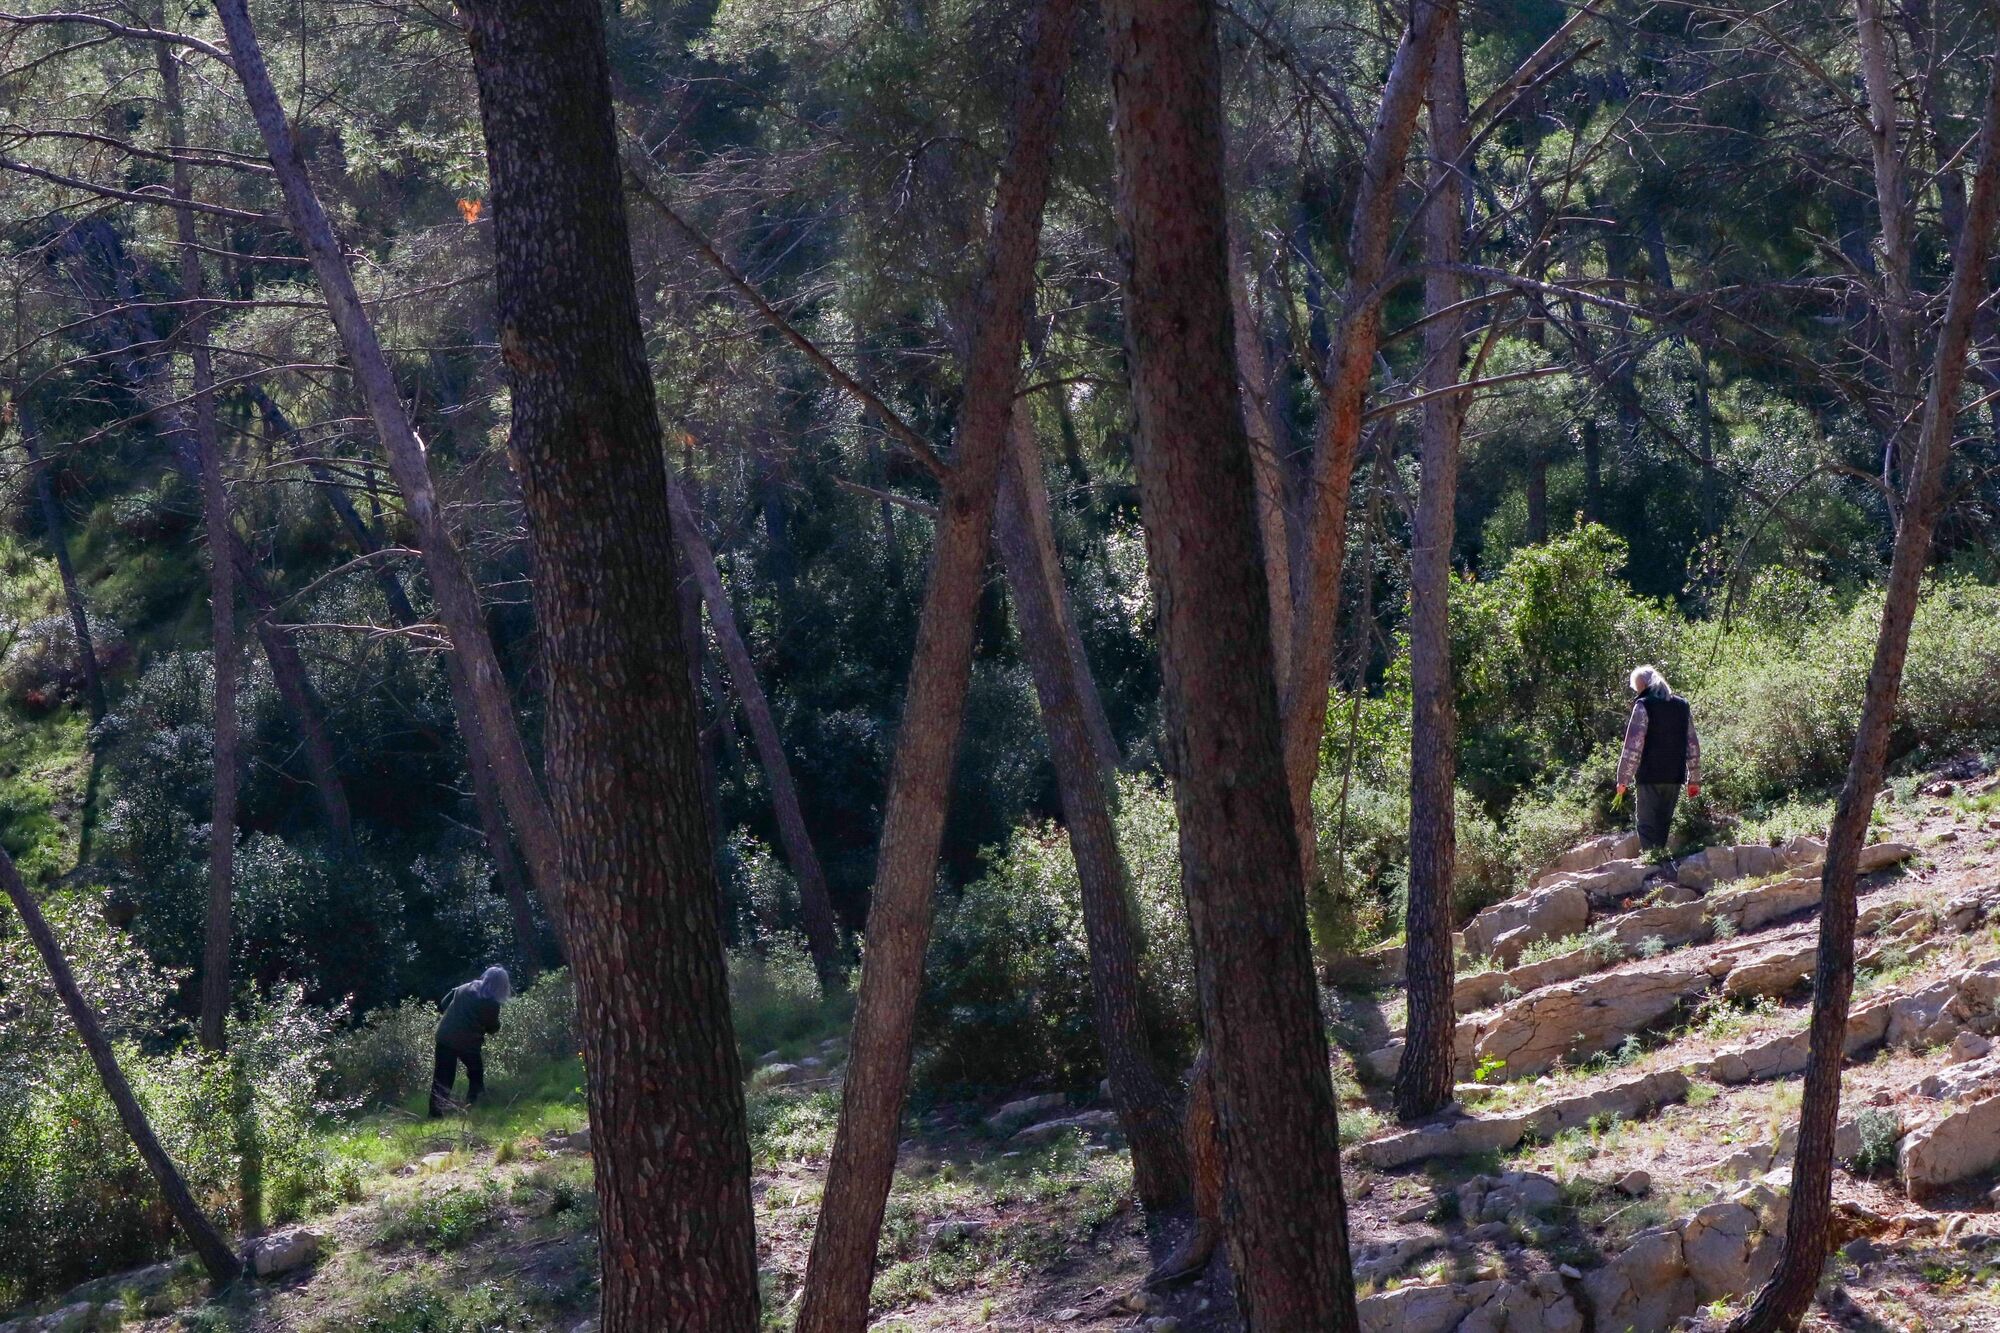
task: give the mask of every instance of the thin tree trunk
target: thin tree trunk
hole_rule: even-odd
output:
[[[1410,23],[1396,51],[1364,160],[1351,226],[1348,311],[1334,349],[1312,466],[1299,603],[1293,615],[1292,671],[1283,689],[1286,764],[1299,846],[1310,882],[1316,841],[1312,836],[1311,798],[1338,643],[1337,621],[1346,538],[1348,502],[1380,327],[1380,284],[1387,271],[1389,235],[1408,148],[1441,32],[1456,9],[1455,0],[1413,0]]]
[[[1016,409],[1025,435],[1014,437],[1016,446],[1031,451],[1024,458],[1024,476],[1030,480],[1021,487],[1022,516],[1049,588],[1057,626],[1069,658],[1084,724],[1099,767],[1109,780],[1123,765],[1123,755],[1113,732],[1084,645],[1073,599],[1069,596],[1060,560],[1048,487],[1042,480],[1039,451],[1035,449],[1031,418],[1024,407]],[[1003,487],[1007,473],[1002,471]]]
[[[2000,52],[1995,52],[1989,71],[1977,167],[1963,228],[1954,240],[1953,273],[1914,455],[1905,468],[1907,483],[1878,636],[1851,760],[1830,833],[1825,866],[1809,1045],[1786,1234],[1778,1267],[1750,1308],[1731,1325],[1732,1333],[1759,1333],[1796,1328],[1815,1296],[1828,1247],[1833,1161],[1845,1037],[1854,980],[1857,864],[1882,778],[1920,586],[1930,553],[1977,309],[1981,302],[1996,222],[2000,222]],[[1877,179],[1885,225],[1899,204]],[[1864,33],[1874,19],[1871,0],[1858,4]]]
[[[780,840],[800,893],[801,913],[809,947],[823,986],[832,990],[843,985],[844,969],[840,936],[825,875],[808,831],[787,756],[768,701],[741,633],[710,547],[683,486],[670,471],[666,488],[678,547],[706,605],[733,691],[745,714],[772,799]]]
[[[1062,592],[1061,572],[1050,534],[1037,533],[1028,512],[1030,492],[1045,485],[1029,413],[1017,408],[1011,432],[1013,442],[1002,470],[995,529],[1014,604],[1022,647],[1033,675],[1079,885],[1092,977],[1095,1025],[1104,1054],[1114,1104],[1131,1147],[1136,1192],[1147,1209],[1160,1209],[1182,1202],[1189,1193],[1189,1168],[1177,1113],[1178,1102],[1153,1055],[1146,1027],[1140,966],[1142,943],[1131,909],[1129,872],[1116,839],[1111,800],[1114,773],[1093,743],[1082,698],[1083,683],[1065,643],[1057,598]]]
[[[21,407],[19,423],[26,457],[34,472],[37,501],[57,566],[78,647],[78,667],[84,682],[85,701],[93,724],[102,721],[106,711],[106,699],[85,603],[65,535],[62,509],[55,496],[49,476],[49,467],[41,455],[29,411]]]
[[[218,13],[229,40],[231,59],[279,182],[294,232],[307,254],[418,537],[437,609],[467,674],[472,702],[486,737],[492,769],[544,905],[559,934],[564,930],[562,859],[555,824],[528,757],[505,679],[486,629],[479,594],[437,499],[426,457],[330,223],[313,187],[263,58],[244,0],[218,0]]]
[[[239,539],[234,541],[234,556],[241,592],[256,618],[256,632],[272,670],[274,683],[301,736],[301,746],[321,809],[336,846],[344,852],[353,850],[352,812],[330,733],[326,728],[324,706],[311,687],[310,680],[292,634],[272,621],[276,607],[246,548]]]
[[[1204,0],[1109,0],[1105,18],[1112,73],[1118,211],[1129,257],[1125,328],[1136,422],[1135,451],[1157,607],[1182,868],[1228,1185],[1224,1220],[1249,1329],[1344,1333],[1357,1327],[1329,1057],[1312,967],[1296,824],[1287,776],[1250,454],[1236,378],[1228,272],[1219,60],[1214,8]]]
[[[1080,7],[1078,0],[1041,0],[1029,20],[1011,118],[1012,138],[998,176],[985,266],[968,323],[971,339],[955,460],[946,481],[889,785],[842,1109],[802,1295],[799,1333],[860,1333],[866,1323],[882,1216],[893,1177],[942,829],[959,738],[999,474],[1006,450],[1052,157]]]
[[[155,1136],[145,1113],[124,1076],[95,1013],[83,995],[55,937],[9,855],[0,848],[0,882],[42,958],[56,990],[89,1055],[127,1133],[153,1177],[168,1208],[189,1239],[213,1285],[222,1287],[239,1276],[241,1265],[224,1238],[194,1200],[178,1168]]]
[[[1430,194],[1423,221],[1430,270],[1426,274],[1425,391],[1441,394],[1423,404],[1421,488],[1411,554],[1411,638],[1412,706],[1410,859],[1406,923],[1406,1045],[1394,1088],[1395,1112],[1404,1123],[1428,1116],[1452,1101],[1456,1014],[1453,1001],[1452,894],[1455,871],[1455,702],[1449,628],[1449,605],[1460,438],[1465,411],[1464,394],[1447,392],[1459,383],[1463,316],[1454,310],[1463,297],[1462,280],[1442,267],[1458,264],[1463,247],[1462,182],[1456,163],[1463,150],[1465,105],[1462,46],[1455,17],[1442,35],[1432,68],[1429,101],[1431,151]]]
[[[1238,375],[1255,478],[1260,544],[1265,568],[1274,664],[1280,686],[1290,678],[1293,631],[1292,574],[1290,564],[1291,539],[1284,469],[1271,399],[1271,376],[1264,342],[1252,310],[1243,276],[1238,269],[1237,252],[1232,246],[1231,302]]]
[[[236,700],[240,660],[236,623],[234,540],[216,419],[212,362],[205,340],[205,284],[194,217],[190,176],[186,163],[177,154],[172,173],[176,236],[181,252],[181,287],[190,311],[179,332],[190,356],[193,431],[209,560],[214,694],[213,783],[209,840],[209,892],[205,924],[199,1030],[200,1044],[211,1053],[224,1050],[231,988],[230,967],[233,904],[233,857],[238,797],[239,720]],[[154,46],[171,146],[182,149],[186,139],[176,51],[162,42]]]
[[[675,552],[663,438],[637,308],[601,8],[594,0],[475,0],[465,6],[488,155],[499,323],[513,410],[511,445],[529,520],[548,704],[547,757],[567,890],[567,925],[581,1020],[602,1238],[602,1326],[606,1333],[653,1333],[667,1329],[752,1333],[760,1319],[742,1072],[731,1028],[717,886],[695,750],[698,722],[672,578]]]

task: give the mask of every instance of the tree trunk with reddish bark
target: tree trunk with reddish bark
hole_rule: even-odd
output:
[[[971,339],[955,460],[945,480],[933,554],[889,783],[842,1109],[807,1272],[798,1323],[799,1333],[861,1333],[866,1323],[881,1224],[895,1165],[940,843],[961,726],[999,473],[1006,452],[1051,162],[1080,6],[1077,0],[1040,0],[1024,40],[1022,69],[1013,102],[1012,139],[999,172],[989,232],[989,250],[969,321]]]
[[[9,854],[0,848],[0,886],[19,914],[27,933],[42,958],[55,989],[89,1055],[124,1128],[153,1177],[167,1207],[187,1237],[214,1286],[220,1288],[237,1278],[242,1264],[192,1196],[178,1168],[158,1140],[143,1109],[124,1076],[95,1012],[81,991],[60,946]]]
[[[1455,17],[1439,41],[1430,79],[1430,193],[1423,220],[1427,260],[1424,391],[1438,395],[1425,401],[1421,426],[1421,488],[1411,550],[1410,616],[1412,697],[1410,857],[1406,919],[1406,1020],[1404,1054],[1395,1080],[1394,1100],[1397,1119],[1407,1122],[1429,1116],[1452,1101],[1456,1014],[1453,997],[1452,893],[1455,870],[1455,713],[1449,611],[1460,437],[1466,402],[1459,385],[1463,316],[1452,309],[1463,299],[1461,278],[1443,268],[1460,262],[1463,231],[1461,173],[1457,163],[1464,146],[1465,95],[1462,49]]]
[[[1252,466],[1237,387],[1228,274],[1219,60],[1214,8],[1203,0],[1110,0],[1105,9],[1113,94],[1118,211],[1129,256],[1124,323],[1136,421],[1135,450],[1158,618],[1182,868],[1227,1181],[1224,1215],[1241,1305],[1251,1330],[1353,1330],[1357,1323],[1329,1057],[1312,966],[1299,854],[1274,671]]]
[[[329,220],[317,196],[270,76],[243,0],[218,0],[217,11],[229,41],[231,60],[281,188],[291,225],[309,260],[386,456],[419,541],[434,601],[467,677],[471,699],[486,737],[493,773],[550,919],[563,931],[563,862],[554,821],[527,754],[506,682],[487,631],[478,591],[439,504],[425,454]]]
[[[672,511],[676,538],[686,568],[701,593],[735,695],[744,712],[772,800],[781,845],[799,889],[802,918],[809,948],[823,987],[834,989],[843,985],[844,965],[840,936],[824,872],[807,829],[788,757],[749,651],[741,635],[711,549],[681,482],[669,473],[667,497]]]
[[[1008,457],[1002,470],[995,530],[1015,609],[1021,643],[1033,677],[1079,883],[1093,990],[1095,1026],[1104,1054],[1113,1101],[1131,1147],[1136,1194],[1149,1210],[1181,1203],[1189,1194],[1188,1164],[1179,1119],[1180,1100],[1163,1075],[1147,1034],[1140,969],[1142,943],[1131,909],[1129,876],[1112,820],[1113,772],[1104,765],[1090,734],[1080,677],[1064,637],[1059,599],[1066,599],[1052,531],[1038,530],[1029,511],[1029,492],[1045,485],[1029,414],[1017,407]]]
[[[1733,1333],[1763,1333],[1796,1328],[1814,1299],[1828,1249],[1834,1151],[1846,1033],[1855,972],[1858,862],[1883,774],[1921,582],[1930,553],[1977,312],[1985,293],[1984,278],[2000,213],[2000,51],[1991,59],[1975,175],[1963,226],[1954,240],[1952,276],[1914,452],[1904,468],[1903,502],[1879,631],[1849,767],[1829,835],[1823,882],[1809,1045],[1785,1239],[1777,1269],[1749,1309],[1730,1326]],[[1892,231],[1903,202],[1893,187],[1901,177],[1878,161],[1877,187],[1885,231]],[[1871,24],[1880,29],[1872,0],[1858,0],[1864,49]],[[1877,130],[1894,142],[1894,122]]]
[[[473,0],[465,5],[489,165],[499,323],[513,411],[511,444],[528,516],[548,703],[548,770],[567,892],[568,939],[577,990],[602,1225],[602,1326],[607,1333],[657,1333],[665,1328],[750,1333],[759,1326],[757,1270],[742,1073],[731,1027],[716,877],[696,754],[697,716],[672,577],[675,552],[662,434],[637,309],[601,10],[594,0]]]
[[[1347,313],[1332,354],[1311,471],[1298,604],[1293,615],[1292,670],[1283,690],[1286,762],[1302,856],[1313,857],[1311,799],[1338,644],[1337,621],[1347,530],[1348,502],[1380,331],[1380,285],[1385,275],[1397,193],[1404,174],[1404,159],[1423,100],[1433,56],[1444,28],[1457,11],[1455,0],[1412,0],[1410,23],[1394,57],[1362,166],[1351,227]]]

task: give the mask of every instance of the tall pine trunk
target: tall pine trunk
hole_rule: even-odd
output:
[[[1426,274],[1425,392],[1421,430],[1421,487],[1411,554],[1411,648],[1412,696],[1410,860],[1406,920],[1406,1042],[1394,1089],[1396,1115],[1406,1122],[1427,1116],[1452,1101],[1455,1017],[1453,998],[1452,893],[1455,868],[1455,704],[1449,628],[1449,604],[1460,437],[1466,402],[1459,385],[1463,317],[1451,310],[1462,300],[1462,280],[1441,267],[1459,263],[1463,233],[1461,168],[1465,109],[1462,49],[1455,17],[1443,33],[1432,66],[1429,97],[1430,193],[1423,220],[1427,257],[1433,266]]]
[[[958,744],[999,475],[1007,446],[1051,163],[1080,6],[1079,0],[1040,0],[1029,23],[1012,111],[1012,140],[1001,165],[993,207],[987,258],[970,319],[971,341],[955,459],[945,478],[935,542],[888,788],[841,1114],[823,1193],[798,1320],[799,1333],[861,1333],[866,1324],[881,1223],[894,1172],[941,838]]]
[[[36,901],[23,882],[11,857],[0,847],[0,886],[19,914],[28,935],[41,956],[55,988],[94,1065],[123,1126],[154,1179],[171,1214],[189,1240],[213,1285],[221,1288],[241,1272],[241,1264],[217,1228],[194,1199],[175,1163],[159,1142],[144,1111],[119,1067],[113,1050]]]
[[[1228,271],[1219,60],[1214,7],[1205,0],[1108,0],[1106,24],[1112,71],[1118,210],[1129,260],[1124,320],[1136,421],[1135,450],[1158,618],[1182,869],[1226,1171],[1225,1221],[1244,1315],[1252,1331],[1353,1330],[1357,1325],[1328,1052],[1311,960],[1298,843],[1285,761],[1252,468],[1236,379]]]
[[[682,483],[669,473],[667,494],[674,521],[676,539],[687,569],[699,589],[736,697],[742,706],[771,796],[781,844],[799,889],[801,914],[810,950],[823,987],[839,988],[844,975],[840,936],[825,875],[806,825],[790,766],[770,706],[741,633],[709,545]]]
[[[236,625],[235,544],[217,424],[211,355],[205,341],[205,281],[194,217],[190,172],[177,154],[172,173],[173,210],[180,253],[182,295],[190,307],[179,333],[191,361],[192,428],[209,562],[213,679],[213,781],[208,856],[209,876],[200,995],[199,1039],[205,1049],[216,1053],[224,1049],[231,988],[230,971],[233,901],[233,859],[239,779],[239,723],[237,701],[240,656]],[[186,140],[177,53],[164,43],[154,47],[171,146],[181,149]]]
[[[1183,1201],[1189,1193],[1188,1164],[1177,1113],[1179,1103],[1154,1056],[1146,1025],[1140,969],[1142,943],[1131,911],[1129,871],[1117,842],[1112,815],[1113,771],[1103,764],[1092,739],[1083,697],[1090,683],[1081,676],[1064,634],[1062,602],[1067,600],[1051,529],[1034,521],[1029,495],[1045,484],[1029,412],[1017,406],[1008,458],[1003,466],[995,527],[1024,649],[1033,677],[1080,889],[1093,992],[1095,1026],[1103,1051],[1114,1104],[1131,1147],[1136,1192],[1144,1205],[1157,1210]]]
[[[602,1325],[606,1333],[655,1333],[666,1328],[751,1333],[760,1322],[743,1077],[731,1027],[717,885],[696,755],[697,714],[680,627],[663,437],[639,321],[600,6],[593,0],[476,0],[465,5],[489,165],[499,322],[513,410],[511,443],[528,516],[548,703],[548,771],[567,891],[569,945],[578,995],[602,1232]]]
[[[1985,292],[1985,273],[2000,212],[2000,50],[1991,59],[1975,175],[1963,226],[1955,238],[1949,291],[1913,457],[1905,461],[1902,507],[1879,631],[1851,759],[1829,836],[1823,879],[1809,1044],[1785,1241],[1777,1269],[1748,1311],[1731,1325],[1732,1333],[1761,1333],[1796,1328],[1814,1298],[1828,1249],[1834,1146],[1847,1025],[1854,983],[1857,864],[1883,773],[1922,576],[1928,562],[1977,311]],[[1885,227],[1902,202],[1891,190],[1895,172],[1877,172]],[[1859,0],[1862,29],[1875,22],[1873,0]]]
[[[484,731],[495,778],[550,919],[560,935],[564,923],[562,859],[554,821],[527,754],[508,688],[487,630],[478,591],[439,503],[423,444],[398,393],[393,374],[357,290],[344,253],[312,183],[266,65],[244,0],[218,0],[217,11],[229,40],[231,60],[281,188],[292,229],[305,250],[417,535],[436,606],[464,670],[478,721]]]

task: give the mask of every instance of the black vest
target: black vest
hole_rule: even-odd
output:
[[[1641,696],[1639,702],[1648,711],[1647,729],[1635,779],[1640,784],[1677,784],[1685,782],[1687,741],[1690,724],[1690,707],[1685,700],[1676,696],[1661,698],[1649,693]]]

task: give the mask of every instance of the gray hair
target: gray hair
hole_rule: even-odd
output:
[[[511,998],[513,991],[510,975],[503,966],[493,965],[486,969],[478,983],[481,994],[486,998],[498,1002],[503,1002]]]
[[[1635,668],[1630,674],[1629,681],[1631,689],[1636,693],[1649,693],[1664,697],[1671,693],[1667,680],[1657,667],[1650,665],[1642,665]]]

